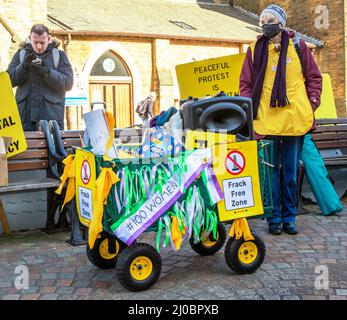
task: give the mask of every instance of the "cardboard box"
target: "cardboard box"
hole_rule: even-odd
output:
[[[8,175],[7,156],[7,150],[12,138],[6,137],[0,137],[0,186],[7,186],[8,184]]]

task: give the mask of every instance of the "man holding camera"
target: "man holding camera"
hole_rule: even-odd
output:
[[[24,131],[34,131],[38,129],[38,122],[41,120],[56,120],[62,130],[64,125],[65,92],[71,90],[73,83],[73,73],[71,65],[65,53],[57,48],[59,44],[52,40],[48,28],[41,24],[37,24],[32,27],[29,39],[22,48],[18,50],[12,59],[7,71],[10,77],[13,87],[17,87],[16,95],[16,99],[22,122]]]

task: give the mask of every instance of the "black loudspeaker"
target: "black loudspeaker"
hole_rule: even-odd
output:
[[[220,97],[216,97],[197,99],[190,99],[184,102],[181,106],[183,121],[183,128],[193,130],[201,129],[205,131],[217,131],[221,130],[225,131],[229,134],[236,134],[237,140],[240,141],[253,140],[253,123],[252,100],[249,98],[237,96],[230,97],[228,96],[222,96]]]

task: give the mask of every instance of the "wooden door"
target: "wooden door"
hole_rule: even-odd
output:
[[[106,110],[110,112],[114,115],[116,123],[116,128],[122,128],[127,127],[133,125],[133,119],[132,96],[131,83],[119,83],[99,82],[91,81],[89,87],[89,98],[91,103],[94,101],[101,101],[105,102],[107,106]]]

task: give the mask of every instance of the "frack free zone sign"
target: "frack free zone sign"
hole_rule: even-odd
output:
[[[7,157],[10,157],[25,151],[27,148],[26,140],[24,134],[18,110],[10,80],[8,74],[5,72],[0,72],[0,133],[0,137],[8,137],[12,138],[7,151]]]
[[[218,158],[214,158],[214,169],[216,176],[224,195],[224,199],[218,203],[218,213],[221,222],[230,221],[236,219],[260,215],[264,213],[261,195],[260,186],[258,166],[257,141],[247,141],[227,144],[227,148],[220,148],[220,152]]]

